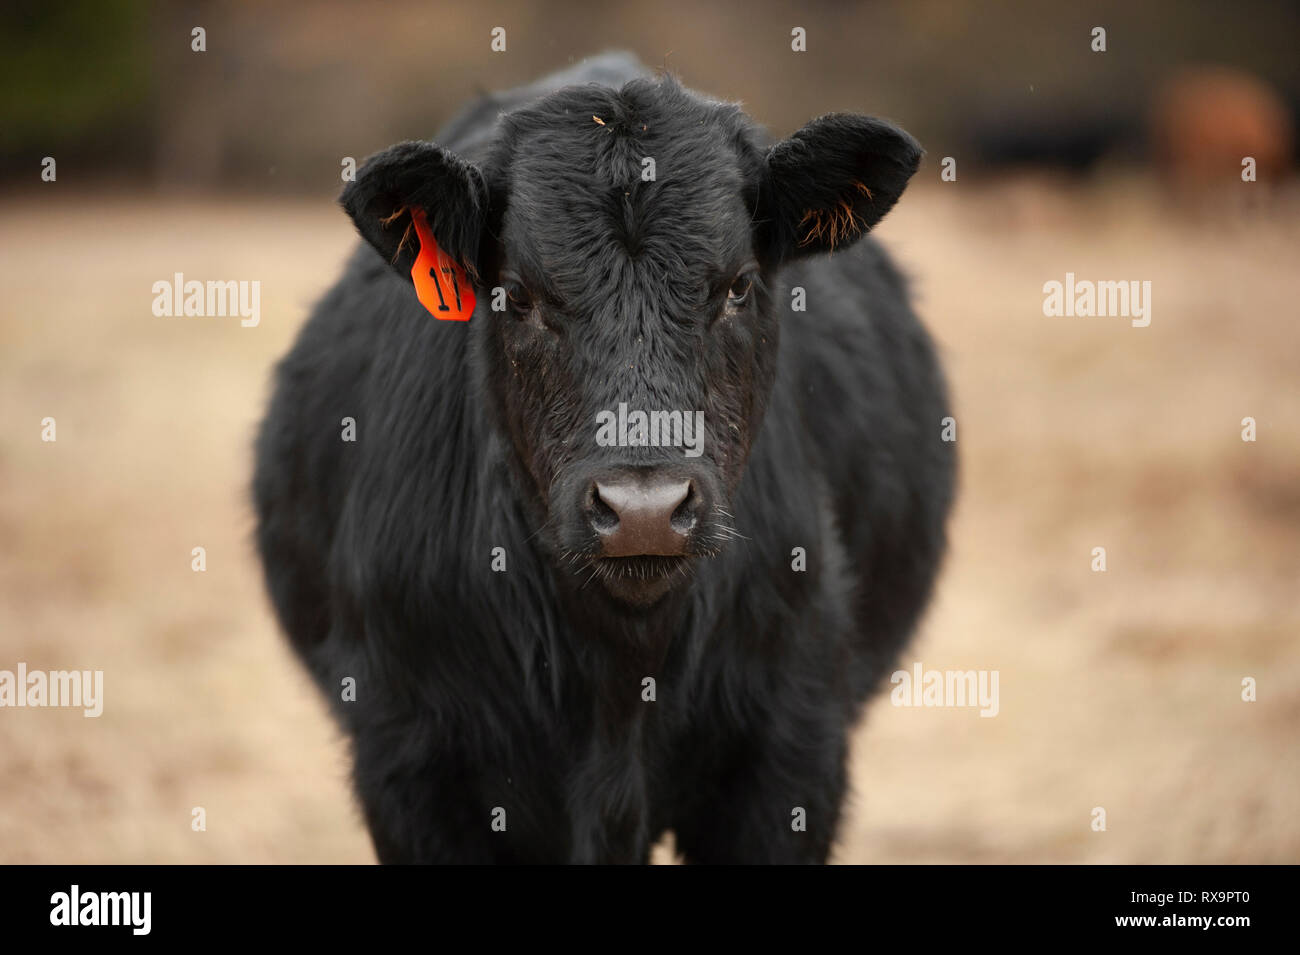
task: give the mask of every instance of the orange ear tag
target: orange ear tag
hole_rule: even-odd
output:
[[[444,253],[433,238],[423,209],[412,209],[411,214],[416,230],[420,248],[411,271],[411,277],[419,300],[436,319],[454,321],[468,321],[474,309],[476,300],[472,285],[462,266]]]

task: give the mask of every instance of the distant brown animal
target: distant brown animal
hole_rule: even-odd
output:
[[[1176,75],[1164,85],[1154,101],[1150,119],[1153,153],[1158,172],[1180,194],[1202,193],[1209,186],[1239,184],[1245,157],[1255,159],[1257,181],[1276,181],[1286,174],[1293,157],[1294,133],[1292,120],[1282,98],[1264,81],[1254,75],[1225,67],[1199,67]]]

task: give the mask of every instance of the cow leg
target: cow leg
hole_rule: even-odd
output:
[[[825,863],[830,853],[846,789],[846,732],[842,725],[803,725],[796,734],[785,734],[770,726],[758,728],[735,743],[730,757],[721,759],[721,773],[698,778],[704,792],[695,794],[674,821],[677,846],[688,863],[718,864],[739,863]]]
[[[367,748],[365,737],[358,737],[354,777],[358,796],[379,862],[386,864],[443,863],[481,864],[496,861],[502,848],[502,833],[492,831],[491,807],[480,798],[473,777],[461,760],[443,757],[420,761],[398,762],[378,747]]]
[[[533,772],[523,764],[507,770],[481,754],[461,751],[445,742],[413,743],[417,730],[392,725],[385,731],[358,732],[355,739],[355,788],[379,861],[385,864],[447,864],[558,863],[570,857],[570,827],[563,811],[563,802],[549,774]]]

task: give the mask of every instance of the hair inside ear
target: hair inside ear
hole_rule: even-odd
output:
[[[418,254],[418,250],[415,246],[416,239],[414,222],[409,209],[403,205],[394,210],[390,215],[380,217],[379,222],[385,230],[393,228],[395,223],[402,228],[401,236],[398,241],[396,250],[389,262],[394,268],[398,268],[398,260],[409,247],[411,256]]]
[[[858,198],[850,193],[828,208],[813,208],[805,210],[796,231],[803,236],[797,242],[799,248],[815,245],[833,251],[837,246],[855,241],[859,235],[868,230],[865,218],[856,211]],[[864,183],[856,180],[850,185],[869,202],[874,201],[870,190]]]
[[[777,261],[847,247],[873,228],[894,205],[921,161],[922,150],[910,135],[882,120],[853,114],[831,114],[809,123],[790,138],[774,145],[766,156],[767,211],[769,252]]]
[[[422,210],[438,247],[471,275],[478,276],[479,242],[487,212],[488,192],[482,175],[476,167],[442,148],[427,142],[400,143],[368,159],[354,180],[344,190],[339,201],[353,221],[362,237],[400,274],[408,275],[421,246],[411,211]]]

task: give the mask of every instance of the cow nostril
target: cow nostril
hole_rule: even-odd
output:
[[[594,482],[588,490],[587,503],[591,518],[591,523],[598,533],[606,534],[611,533],[618,527],[619,519],[617,512],[601,497],[599,485]]]
[[[687,534],[694,528],[697,522],[698,498],[694,481],[689,481],[686,496],[674,511],[670,519],[671,527],[680,534]]]

